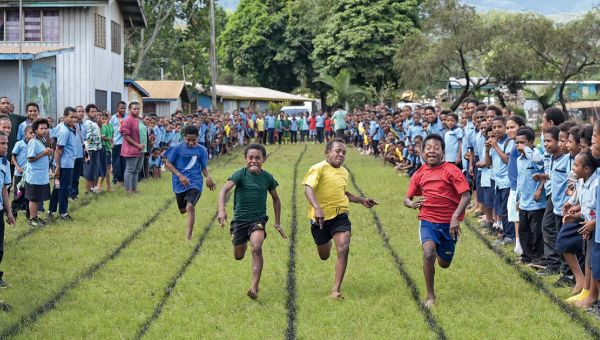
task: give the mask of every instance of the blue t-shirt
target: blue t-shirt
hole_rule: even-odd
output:
[[[442,137],[445,135],[441,132],[444,130],[442,123],[440,119],[436,117],[436,120],[429,125],[428,132],[429,135],[436,134]]]
[[[412,124],[408,129],[408,138],[409,136],[411,142],[414,142],[414,138],[419,135],[424,139],[425,138],[427,134],[425,130],[423,128],[421,124],[416,125]]]
[[[504,162],[496,151],[493,147],[490,151],[490,157],[492,161],[492,178],[495,182],[496,187],[499,189],[503,189],[510,188],[510,182],[508,178],[508,163]],[[503,153],[510,155],[514,146],[514,141],[510,139],[505,134],[498,142],[498,146]]]
[[[462,128],[454,127],[453,129],[446,131],[444,136],[445,150],[445,159],[447,162],[451,162],[455,163],[461,160],[458,159],[459,142],[463,140],[464,134]]]
[[[319,128],[324,128],[326,119],[325,115],[318,115],[316,118],[316,127]]]
[[[16,135],[17,141],[19,141],[23,140],[25,135],[25,131],[26,127],[31,126],[32,122],[30,122],[27,120],[26,120],[19,124],[17,131],[17,137]]]
[[[200,145],[191,148],[185,143],[179,143],[170,147],[164,154],[168,161],[173,164],[178,171],[188,179],[190,183],[188,187],[183,186],[180,182],[178,177],[174,174],[172,176],[172,185],[174,193],[181,193],[191,189],[196,189],[202,192],[203,184],[203,179],[202,170],[207,167],[208,158],[208,154],[205,147]]]
[[[518,159],[520,154],[518,150],[514,147],[509,156],[508,171],[508,176],[510,183],[510,187],[512,191],[515,191],[517,188],[518,168],[517,163],[517,159]],[[542,168],[540,168],[541,172]]]
[[[24,167],[27,161],[27,157],[28,143],[23,140],[18,140],[14,147],[11,154],[15,156],[17,163],[20,168]],[[14,174],[16,176],[23,176],[23,173],[19,173],[15,167]]]
[[[25,181],[30,184],[37,185],[42,185],[49,184],[49,156],[44,156],[36,161],[29,161],[25,173]],[[38,138],[34,138],[30,141],[27,153],[27,158],[31,158],[35,157],[41,153],[45,151],[46,147],[43,142],[37,139]]]
[[[12,183],[11,179],[10,168],[10,164],[6,157],[7,156],[0,156],[0,189],[5,186],[9,185]],[[0,195],[0,211],[3,210],[3,198],[1,194]]]
[[[271,115],[267,115],[265,118],[266,128],[269,129],[274,129],[275,127],[275,118]]]
[[[162,168],[162,156],[161,158],[160,156],[155,159],[152,157],[149,158],[149,165],[150,167],[155,166],[160,168],[161,166]]]
[[[77,123],[75,126],[76,137],[72,140],[74,140],[75,148],[75,157],[76,159],[83,158],[84,156],[84,144],[83,142],[86,138],[85,134],[82,132],[86,129],[84,129],[81,123]]]
[[[552,159],[550,166],[550,179],[551,185],[550,185],[552,196],[552,202],[554,206],[554,215],[563,216],[562,211],[563,205],[569,198],[566,193],[566,190],[569,182],[568,177],[574,162],[573,158],[567,153]]]
[[[72,129],[61,123],[62,124],[58,127],[57,138],[57,146],[63,146],[63,152],[61,156],[60,163],[60,168],[74,168],[74,164],[76,156],[76,152],[75,148],[77,144],[75,140],[79,138],[79,137],[76,133],[75,129]]]
[[[123,142],[123,137],[120,132],[121,122],[125,119],[127,115],[125,115],[121,118],[119,118],[117,114],[114,114],[111,118],[109,122],[109,124],[113,126],[114,136],[113,134],[113,139],[114,145],[121,145]]]
[[[532,180],[533,175],[542,171],[543,167],[543,161],[541,161],[541,152],[535,148],[532,152],[534,153],[533,157],[527,157],[527,152],[523,155],[519,155],[515,163],[518,169],[517,184],[515,188],[517,192],[520,210],[529,211],[544,209],[547,204],[545,193],[543,191],[539,201],[534,201],[534,194],[539,189],[540,182]],[[539,154],[536,158],[536,153]]]

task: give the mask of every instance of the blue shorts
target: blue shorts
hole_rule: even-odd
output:
[[[592,249],[591,264],[592,272],[592,276],[594,280],[600,280],[600,243],[594,242],[593,243]]]
[[[481,202],[484,204],[485,208],[489,209],[493,209],[494,205],[493,204],[493,197],[494,199],[493,191],[491,187],[481,187],[480,190],[482,193],[483,198]]]
[[[503,189],[496,189],[494,195],[494,203],[493,205],[495,214],[498,216],[503,217],[508,215],[508,200],[510,193],[510,188]]]
[[[575,221],[577,222],[572,222],[563,224],[558,234],[555,245],[555,250],[557,254],[570,253],[579,256],[583,255],[583,249],[584,241],[581,234],[577,231],[581,228],[579,221]]]
[[[483,203],[484,201],[484,196],[482,191],[481,182],[481,171],[479,171],[476,169],[475,168],[476,173],[475,174],[475,187],[477,200],[479,203]]]
[[[421,245],[427,241],[433,241],[436,245],[436,251],[438,256],[447,262],[451,262],[453,258],[455,250],[456,240],[451,238],[449,229],[450,225],[449,223],[434,223],[422,220],[420,222],[420,230],[419,230]]]

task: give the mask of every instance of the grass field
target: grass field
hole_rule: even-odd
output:
[[[440,339],[513,338],[567,339],[600,337],[600,322],[584,313],[576,311],[561,302],[568,294],[568,290],[551,288],[550,281],[538,280],[532,270],[516,265],[510,249],[494,250],[476,228],[465,225],[452,267],[436,271],[437,305],[430,311],[423,306],[424,290],[416,212],[403,207],[402,201],[408,182],[377,160],[350,149],[346,161],[352,179],[348,190],[375,198],[380,204],[370,211],[359,205],[350,206],[353,229],[350,260],[343,288],[345,301],[333,301],[328,298],[333,280],[334,256],[326,262],[319,259],[310,232],[306,215],[307,204],[300,184],[307,168],[323,159],[323,145],[268,147],[271,155],[264,167],[279,181],[278,191],[282,201],[282,225],[290,238],[282,240],[269,223],[263,251],[265,262],[259,300],[253,301],[245,296],[251,280],[250,253],[241,262],[233,259],[228,227],[223,231],[215,220],[217,192],[205,191],[197,206],[197,218],[193,241],[185,241],[185,219],[176,210],[168,173],[160,180],[141,183],[142,194],[126,198],[121,191],[76,203],[72,215],[76,222],[55,224],[42,229],[28,229],[21,216],[17,228],[7,227],[5,258],[2,268],[12,287],[0,291],[0,299],[10,305],[10,312],[0,311],[0,338],[181,338],[274,339],[283,338],[326,339],[436,338]],[[220,187],[233,171],[245,164],[239,149],[210,163],[211,174]],[[230,200],[227,213],[232,216]],[[269,198],[269,216],[273,217]]]

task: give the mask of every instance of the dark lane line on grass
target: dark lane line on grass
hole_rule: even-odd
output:
[[[381,238],[384,246],[392,257],[395,265],[400,275],[401,275],[411,292],[412,297],[429,326],[432,331],[436,334],[438,339],[447,339],[446,333],[433,314],[430,309],[425,306],[421,299],[419,291],[414,280],[405,268],[404,263],[398,254],[390,244],[390,239],[387,233],[384,229],[380,219],[374,208],[370,209],[377,231]],[[351,182],[361,196],[366,197],[364,193],[357,183],[354,174],[348,166],[345,166],[349,173]]]
[[[287,327],[284,335],[286,340],[296,339],[296,335],[297,327],[296,323],[297,317],[296,292],[296,254],[297,232],[297,198],[296,198],[298,182],[298,167],[307,149],[307,145],[305,145],[303,150],[300,154],[294,165],[292,195],[292,212],[291,227],[289,245],[289,250],[288,269],[286,285],[288,294],[286,302],[287,318]]]
[[[38,307],[32,312],[24,316],[18,321],[0,333],[0,339],[17,336],[25,327],[33,325],[40,317],[53,310],[62,299],[72,290],[78,287],[84,281],[92,278],[98,270],[102,269],[106,264],[119,256],[123,250],[127,248],[139,235],[156,222],[161,214],[176,200],[169,198],[153,215],[123,240],[120,245],[115,248],[111,253],[103,258],[98,262],[90,266],[82,273],[66,284],[55,294],[49,299]]]
[[[210,221],[206,226],[203,231],[192,251],[176,274],[172,278],[164,289],[164,295],[154,309],[152,314],[140,327],[135,335],[135,339],[140,339],[146,335],[152,325],[161,315],[164,307],[167,303],[176,287],[179,280],[184,275],[191,264],[200,251],[211,230],[213,229],[218,216],[218,211],[215,212]],[[226,199],[226,205],[229,200],[231,195],[228,195]]]
[[[467,226],[487,248],[491,250],[508,265],[517,271],[519,275],[524,281],[540,291],[554,304],[574,321],[578,323],[593,337],[600,340],[600,328],[592,324],[592,322],[578,313],[576,309],[566,303],[551,290],[537,275],[526,270],[515,263],[515,261],[502,250],[493,246],[491,242],[468,220],[464,219]]]
[[[42,227],[29,227],[30,229],[20,234],[12,240],[5,242],[5,247],[14,246],[20,241],[38,232],[39,231],[45,229]],[[71,209],[70,213],[72,213],[80,209],[85,207],[97,199],[96,195],[84,200],[81,200],[81,203]],[[22,213],[25,214],[25,212]]]
[[[30,229],[20,234],[12,240],[5,242],[5,247],[9,247],[15,245],[22,240],[31,236],[46,228],[34,227],[30,227]],[[94,195],[89,198],[81,201],[81,203],[71,209],[70,213],[73,213],[97,200],[98,195]],[[228,160],[223,163],[218,165],[218,167],[225,167],[231,163],[235,159],[236,159],[239,153],[234,153]],[[274,152],[280,149],[278,148]]]

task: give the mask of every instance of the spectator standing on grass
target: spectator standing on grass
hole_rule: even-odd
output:
[[[342,106],[338,106],[336,111],[333,114],[332,118],[334,122],[335,138],[344,139],[345,139],[345,131],[347,127],[346,119],[347,113],[343,108]]]
[[[275,140],[275,117],[274,117],[272,112],[270,110],[265,118],[265,126],[267,131],[269,144],[274,144]]]
[[[117,183],[121,184],[124,182],[125,162],[124,158],[121,154],[121,150],[123,142],[123,137],[120,132],[121,125],[123,121],[126,117],[126,110],[127,106],[126,103],[121,101],[117,106],[117,113],[112,116],[109,122],[113,129],[114,133],[113,145],[112,154],[112,161],[113,183]]]
[[[288,238],[280,226],[280,219],[281,203],[276,188],[278,184],[272,175],[261,168],[268,157],[264,146],[257,144],[250,144],[244,152],[246,167],[238,170],[229,177],[219,194],[218,220],[222,228],[227,221],[226,204],[226,197],[229,191],[234,187],[234,216],[230,229],[235,259],[240,260],[244,258],[248,242],[250,243],[252,255],[252,286],[247,292],[248,297],[255,300],[258,296],[259,284],[263,267],[262,245],[266,237],[266,226],[268,219],[266,208],[267,192],[272,196],[275,219],[274,227],[284,239]]]
[[[195,206],[201,196],[203,185],[203,175],[206,179],[206,185],[211,191],[215,190],[216,186],[210,176],[207,165],[208,159],[208,154],[205,148],[198,143],[199,132],[197,127],[193,125],[189,125],[184,130],[184,141],[180,143],[172,145],[164,154],[166,161],[165,165],[172,173],[172,189],[176,196],[178,208],[181,214],[188,213],[187,226],[187,240],[191,240],[195,219]]]
[[[147,129],[143,121],[139,118],[140,108],[140,104],[134,101],[129,104],[129,114],[126,119],[122,122],[120,132],[123,137],[123,143],[121,147],[121,156],[125,159],[126,167],[124,178],[124,186],[127,193],[132,194],[137,192],[137,187],[139,174],[142,169],[144,158],[144,154],[147,149]]]
[[[443,138],[436,134],[427,136],[424,140],[422,151],[425,164],[412,176],[404,202],[405,206],[414,209],[419,209],[420,228],[419,233],[423,251],[423,270],[425,278],[427,293],[426,307],[430,308],[435,304],[436,296],[434,290],[435,262],[442,268],[448,268],[451,264],[455,251],[455,246],[461,231],[459,223],[463,220],[465,210],[470,198],[469,186],[461,170],[454,165],[444,162],[444,155],[445,147]],[[415,196],[419,196],[423,199],[414,200]]]
[[[110,123],[110,118],[111,118],[109,114],[104,114],[102,118],[101,129],[101,133],[103,156],[101,154],[101,159],[104,158],[100,163],[104,170],[100,169],[100,175],[97,190],[99,192],[101,191],[104,180],[106,180],[107,191],[111,192],[111,183],[112,161],[113,139],[114,132],[113,127]]]
[[[0,171],[0,185],[2,192],[0,196],[0,265],[2,262],[4,250],[5,216],[8,224],[14,227],[15,222],[10,205],[8,194],[7,186],[11,184],[10,176],[10,172],[6,172],[7,167],[5,165]],[[6,157],[8,149],[8,135],[1,131],[0,132],[0,161],[4,164],[8,164]],[[0,271],[0,288],[5,288],[9,287],[8,283],[4,280],[2,271]]]
[[[315,125],[316,127],[317,138],[318,142],[322,144],[324,140],[324,136],[325,124],[326,116],[324,112],[320,112],[316,117]]]
[[[53,150],[47,144],[46,138],[49,122],[43,118],[38,118],[32,124],[30,130],[36,134],[30,139],[26,156],[27,163],[25,173],[25,198],[29,203],[29,217],[28,224],[35,227],[44,226],[45,222],[38,216],[38,209],[39,205],[51,197],[48,171],[50,163],[50,158],[53,154]]]
[[[302,182],[309,205],[309,216],[313,238],[319,255],[322,260],[327,260],[330,256],[332,245],[332,238],[336,245],[337,257],[335,268],[335,279],[330,296],[334,299],[343,299],[341,288],[348,261],[351,236],[351,223],[348,217],[350,202],[359,203],[370,209],[377,204],[373,199],[356,196],[347,190],[348,180],[348,172],[342,165],[345,159],[346,151],[346,145],[342,139],[334,139],[327,143],[325,150],[326,160],[312,166],[306,174]]]
[[[75,140],[76,145],[75,148],[76,155],[75,160],[72,178],[72,182],[70,192],[70,198],[74,200],[78,199],[79,189],[79,178],[83,175],[84,155],[85,145],[84,147],[84,142],[86,138],[85,131],[83,124],[85,110],[83,106],[76,106],[77,117],[75,125],[75,129],[77,136]]]
[[[66,107],[64,110],[63,123],[59,124],[56,139],[55,163],[56,168],[54,176],[54,187],[51,196],[48,214],[48,220],[52,222],[54,215],[59,207],[60,220],[72,221],[72,217],[68,213],[68,201],[75,162],[76,154],[75,146],[79,145],[76,141],[78,137],[75,125],[78,120],[77,113],[73,107]]]
[[[100,175],[101,161],[100,159],[102,148],[101,130],[97,123],[97,119],[98,115],[97,106],[93,104],[89,104],[85,109],[87,118],[83,123],[83,130],[86,137],[84,141],[85,154],[84,159],[83,176],[86,181],[86,185],[85,190],[86,194],[92,192],[97,193],[98,180]]]
[[[24,175],[24,171],[27,160],[27,155],[28,145],[31,140],[34,136],[33,129],[29,126],[27,126],[24,131],[23,138],[16,143],[12,151],[12,159],[11,161],[15,168],[12,182],[16,188],[17,184],[18,185]],[[15,192],[16,195],[16,189]]]

